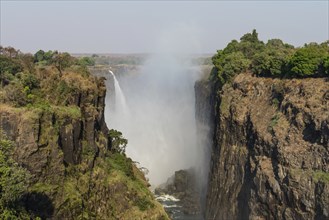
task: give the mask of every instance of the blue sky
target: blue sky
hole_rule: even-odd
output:
[[[221,49],[232,39],[238,39],[245,33],[255,28],[259,34],[260,39],[266,41],[272,38],[280,38],[286,42],[296,46],[300,46],[307,42],[322,42],[329,39],[328,21],[329,1],[7,1],[1,0],[1,46],[12,46],[26,52],[34,52],[40,49],[54,49],[76,53],[142,53],[157,52],[159,42],[168,37],[175,41],[173,47],[184,45],[181,49],[196,53],[214,53],[217,49]]]

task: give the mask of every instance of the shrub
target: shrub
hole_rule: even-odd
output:
[[[21,197],[27,190],[27,185],[30,178],[30,175],[27,170],[18,165],[12,158],[13,143],[5,139],[0,139],[0,219],[21,219],[17,218],[23,214],[19,212],[21,209],[19,206],[18,202]]]
[[[34,74],[28,73],[24,73],[26,74],[22,74],[21,80],[23,87],[29,87],[29,89],[39,88],[40,84],[39,80],[38,80]]]
[[[277,125],[280,118],[280,115],[279,114],[275,114],[271,119],[270,123],[268,127],[268,131],[271,132],[272,132],[274,127]]]
[[[8,73],[15,75],[17,73],[22,71],[23,70],[23,66],[22,65],[19,61],[19,60],[13,58],[7,57],[3,55],[0,55],[0,73],[1,75],[6,72],[10,72]]]
[[[125,156],[119,153],[114,153],[110,155],[110,163],[113,169],[114,168],[115,170],[119,170],[121,171],[127,176],[133,179],[134,181],[135,177],[133,170],[132,163],[131,159],[126,158]]]
[[[111,149],[112,151],[124,154],[125,153],[125,149],[128,143],[128,140],[123,137],[121,132],[113,129],[112,128],[109,132],[109,137],[111,141]]]
[[[137,198],[135,201],[135,205],[139,207],[138,208],[142,211],[144,211],[150,208],[153,208],[154,206],[154,204],[148,199],[144,197],[140,198]]]
[[[95,60],[91,57],[83,57],[78,60],[78,64],[82,66],[94,66],[95,64]]]
[[[16,82],[17,83],[12,83],[5,87],[4,92],[5,90],[5,101],[11,103],[12,103],[17,107],[25,106],[28,102],[26,94],[21,84]]]

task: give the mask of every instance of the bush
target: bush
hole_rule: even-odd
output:
[[[83,57],[78,60],[78,64],[82,66],[94,66],[95,64],[95,60],[93,58],[89,57]]]
[[[128,143],[128,140],[123,137],[121,132],[113,129],[112,128],[109,132],[109,137],[111,141],[111,149],[112,151],[124,154],[125,153],[125,149]]]
[[[5,101],[11,103],[12,103],[17,107],[25,106],[28,102],[26,94],[21,84],[17,82],[13,83],[12,83],[5,87],[4,92],[5,90]]]
[[[27,87],[32,90],[32,89],[39,88],[40,84],[39,80],[38,80],[34,74],[28,73],[26,73],[22,75],[21,80],[22,84],[24,88]]]
[[[139,207],[138,208],[142,211],[144,211],[150,208],[153,208],[154,206],[154,204],[150,201],[149,200],[149,199],[142,197],[144,198],[137,198],[135,201],[135,205]]]
[[[23,66],[22,65],[19,61],[19,60],[13,58],[7,57],[3,55],[0,55],[0,73],[1,75],[6,72],[10,72],[8,73],[15,75],[17,73],[22,71],[23,70]]]
[[[125,155],[118,153],[117,152],[110,155],[110,163],[113,169],[118,170],[119,170],[125,174],[127,176],[134,180],[135,178],[134,172],[133,170],[132,163],[131,159],[126,158]]]
[[[12,151],[13,147],[12,142],[5,139],[1,139],[0,142],[0,211],[0,215],[1,219],[16,219],[15,217],[21,216],[20,210],[22,210],[18,203],[17,203],[21,197],[27,190],[27,185],[30,178],[30,175],[27,170],[19,166],[12,158]]]
[[[39,50],[38,52],[34,54],[34,62],[37,63],[38,63],[42,65],[47,65],[51,64],[53,56],[56,54],[56,51],[52,51],[50,50],[46,52],[42,51],[44,50]]]

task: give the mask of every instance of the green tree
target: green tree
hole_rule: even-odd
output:
[[[283,42],[281,39],[271,39],[267,41],[266,47],[267,47],[279,49],[285,48],[286,49],[294,49],[294,46]]]
[[[44,53],[44,60],[48,61],[47,62],[48,65],[51,61],[54,55],[54,52],[50,50]]]
[[[323,63],[322,66],[323,64],[323,69],[324,75],[325,75],[329,76],[329,55],[328,55],[323,59]]]
[[[244,35],[240,38],[241,42],[250,42],[255,44],[259,42],[258,35],[257,31],[254,28],[252,32],[253,33],[248,33]]]
[[[0,55],[0,84],[2,87],[8,84],[10,84],[9,83],[17,73],[23,71],[23,67],[19,60],[2,55]]]
[[[264,49],[265,46],[263,42],[258,39],[258,34],[255,29],[251,32],[253,33],[248,33],[241,37],[240,40],[239,47],[238,45],[239,51],[240,51],[244,54],[246,58],[251,59],[252,59],[254,55],[260,52]]]
[[[40,62],[44,60],[44,58],[45,52],[42,50],[37,51],[34,55],[34,62]]]
[[[236,74],[241,73],[245,71],[249,68],[250,64],[250,60],[246,58],[245,57],[242,52],[233,52],[225,57],[224,60],[223,70],[222,74],[222,78],[223,78],[225,82],[228,81],[230,81]]]
[[[239,51],[240,49],[239,42],[236,40],[232,40],[223,50],[223,54],[228,54]]]
[[[263,51],[254,55],[252,62],[252,69],[255,74],[259,76],[282,76],[286,74],[286,70],[285,70],[287,63],[294,51],[294,47],[288,44],[284,44],[281,40],[277,39],[273,39],[268,41]]]
[[[34,54],[34,61],[35,63],[39,63],[42,64],[47,65],[51,64],[53,57],[56,52],[56,51],[54,52],[50,50],[46,52],[42,50],[39,50],[38,52]]]
[[[40,84],[40,82],[36,77],[34,74],[30,73],[25,73],[23,74],[22,74],[21,78],[21,82],[24,88],[26,87],[30,87],[28,88],[31,89],[39,88]]]
[[[83,57],[78,60],[78,64],[82,66],[94,66],[95,64],[95,60],[93,58],[89,57]]]
[[[65,52],[66,53],[61,53],[55,52],[53,57],[52,60],[52,64],[56,67],[60,74],[61,77],[62,75],[62,71],[66,68],[70,66],[74,63],[74,59],[70,54]]]
[[[314,43],[307,44],[303,47],[295,49],[293,46],[285,43],[279,39],[271,39],[265,44],[258,39],[258,34],[255,29],[251,32],[244,35],[240,38],[240,42],[236,40],[232,40],[223,50],[218,50],[216,54],[212,57],[213,68],[210,75],[210,80],[219,80],[222,84],[230,80],[236,75],[248,69],[258,76],[285,77],[298,77],[321,76],[325,76],[329,75],[329,41],[320,44]]]
[[[128,140],[123,137],[122,132],[112,129],[109,132],[109,136],[111,140],[112,146],[112,151],[124,154],[125,152],[126,147],[128,143]]]
[[[2,48],[1,53],[2,54],[6,56],[11,58],[15,58],[19,55],[20,51],[15,49],[15,48],[8,46],[10,47],[6,47]]]
[[[0,74],[6,72],[8,72],[14,75],[17,73],[22,71],[23,70],[23,66],[22,65],[19,61],[19,60],[8,57],[1,55],[0,56]]]
[[[19,58],[21,61],[22,67],[23,65],[24,69],[26,69],[31,73],[35,71],[34,66],[34,56],[30,54],[21,54],[19,57]]]
[[[248,33],[241,37],[239,43],[237,40],[233,40],[222,50],[218,50],[216,54],[212,57],[212,61],[215,67],[212,71],[211,78],[214,79],[216,78],[220,80],[221,84],[231,80],[235,75],[245,71],[250,68],[251,61],[256,53],[262,51],[264,47],[264,43],[258,39],[258,33],[253,29],[252,33]],[[213,75],[216,74],[216,76]]]
[[[328,53],[328,52],[324,46],[319,45],[315,43],[310,43],[312,44],[306,45],[302,48],[299,48],[291,58],[289,61],[290,74],[293,76],[301,76],[301,77],[317,75],[321,75],[322,73],[320,69],[320,66],[323,61]]]

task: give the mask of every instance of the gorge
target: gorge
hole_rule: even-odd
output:
[[[4,50],[1,55],[0,124],[0,160],[1,164],[0,199],[0,217],[4,219],[188,219],[329,219],[329,46],[327,41],[321,44],[311,43],[299,48],[295,48],[277,39],[261,42],[255,30],[241,37],[240,41],[234,40],[212,57],[212,64],[207,63],[207,57],[198,57],[173,53],[161,53],[140,58],[141,62],[132,64],[96,63],[107,59],[111,60],[111,56],[88,58],[50,51],[51,57],[39,51],[34,56],[18,53],[13,55]],[[94,63],[85,65],[87,59],[94,59]],[[58,65],[63,60],[70,64]]]
[[[265,78],[255,78],[249,72],[237,76],[231,85],[225,85],[220,93],[216,97],[217,106],[215,112],[214,144],[211,159],[211,164],[206,207],[206,219],[245,219],[247,215],[249,219],[328,219],[328,134],[328,93],[329,83],[327,79],[300,79],[288,80]]]

